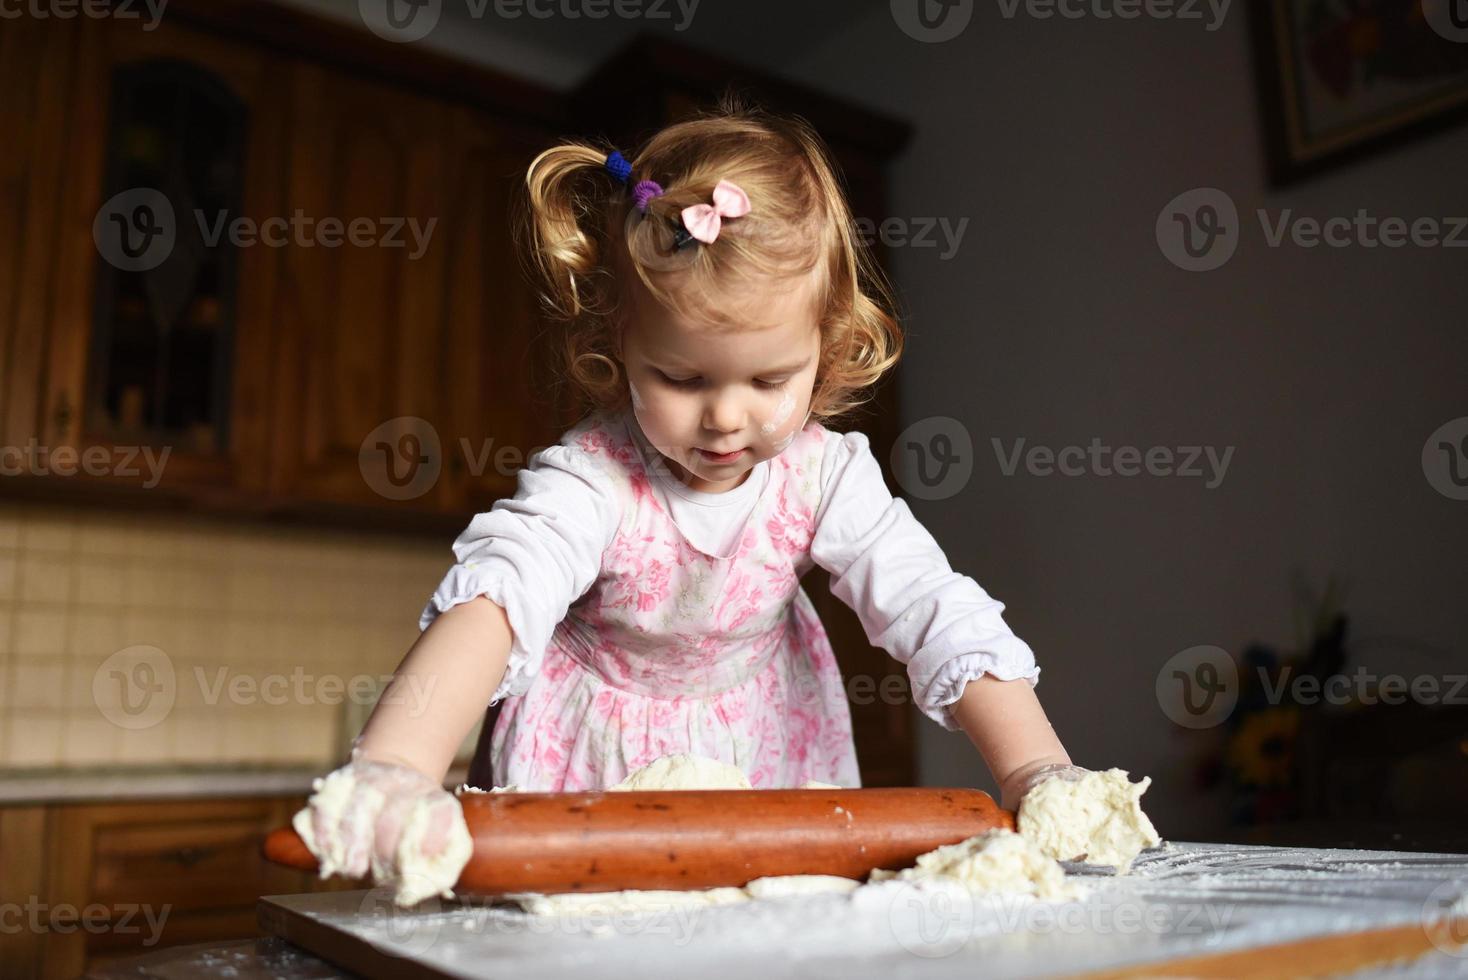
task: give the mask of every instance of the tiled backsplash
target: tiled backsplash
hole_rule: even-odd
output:
[[[342,719],[366,715],[342,702],[376,688],[418,637],[417,617],[452,560],[451,541],[412,540],[343,532],[234,523],[191,515],[122,513],[86,508],[0,502],[0,769],[193,764],[328,765],[339,758],[346,738]]]

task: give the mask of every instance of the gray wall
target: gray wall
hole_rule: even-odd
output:
[[[1432,490],[1419,458],[1430,432],[1468,411],[1468,249],[1268,248],[1254,212],[1405,217],[1468,215],[1468,127],[1275,193],[1267,190],[1243,5],[1212,33],[1196,22],[1004,20],[997,4],[980,5],[962,37],[939,45],[912,42],[879,10],[793,66],[796,75],[913,119],[919,136],[892,176],[894,215],[971,220],[958,253],[944,262],[933,248],[896,248],[893,263],[910,314],[910,347],[902,365],[904,423],[942,414],[959,418],[973,435],[976,471],[965,492],[947,500],[912,504],[955,563],[1009,605],[1005,618],[1033,646],[1044,671],[1037,691],[1077,763],[1152,775],[1149,808],[1164,835],[1196,839],[1218,823],[1218,802],[1193,788],[1194,758],[1209,740],[1168,723],[1155,699],[1156,672],[1171,654],[1204,643],[1237,651],[1251,639],[1291,642],[1291,574],[1299,570],[1319,584],[1333,570],[1352,582],[1347,601],[1365,665],[1378,673],[1467,670],[1468,507]],[[990,438],[1056,447],[1073,444],[1236,447],[1223,484],[1209,491],[1195,478],[1001,475]],[[1186,272],[1167,262],[1156,243],[1153,223],[1171,197],[1200,185],[1226,190],[1244,221],[1237,253],[1215,272]],[[963,736],[923,726],[922,775],[931,784],[983,780],[983,767]],[[1401,638],[1435,647],[1439,654],[1413,654]]]

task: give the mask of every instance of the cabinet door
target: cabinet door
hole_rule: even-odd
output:
[[[60,192],[62,163],[67,153],[66,109],[72,92],[78,34],[73,21],[58,22],[23,16],[6,21],[0,42],[0,121],[11,149],[0,156],[0,280],[0,445],[17,448],[36,435],[42,407],[46,327],[49,316],[57,232],[55,202]],[[69,26],[56,30],[57,22]]]
[[[273,83],[279,68],[271,55],[179,27],[172,20],[144,33],[112,19],[82,18],[48,23],[48,32],[73,32],[76,60],[45,63],[40,84],[67,85],[67,112],[49,125],[64,128],[66,142],[54,212],[54,276],[18,284],[27,310],[39,301],[46,313],[17,325],[24,351],[45,347],[34,377],[44,377],[31,418],[23,408],[10,414],[9,429],[27,428],[56,463],[46,471],[65,476],[55,452],[65,446],[89,463],[73,479],[170,491],[263,487],[265,341],[274,262],[262,249],[236,248],[225,238],[209,245],[198,233],[201,220],[256,218],[280,211],[278,178],[283,115]],[[111,214],[122,182],[125,200],[147,193],[168,199],[172,215],[163,263],[152,271],[120,267],[115,248],[135,212]],[[223,122],[210,97],[235,112],[238,153],[212,157],[214,131],[190,133],[190,119]],[[186,175],[232,188],[226,204],[177,188],[190,186]],[[162,468],[143,465],[145,447]],[[139,187],[129,184],[135,174],[149,175]],[[28,331],[40,329],[39,346]]]
[[[451,122],[449,191],[456,206],[444,223],[445,243],[451,252],[446,299],[446,327],[453,356],[446,380],[447,415],[446,446],[452,504],[470,514],[489,509],[495,499],[514,494],[517,472],[536,449],[557,443],[565,412],[556,405],[541,329],[534,292],[519,258],[516,223],[526,168],[537,152],[553,144],[553,136],[538,128],[507,122],[467,108],[454,110]]]
[[[272,491],[285,502],[413,511],[443,510],[451,482],[441,479],[447,374],[452,352],[446,342],[443,303],[448,265],[442,226],[448,213],[462,205],[445,190],[446,107],[392,87],[299,62],[291,69],[292,120],[286,198],[300,229],[283,249],[277,338],[273,355],[276,386],[272,414]],[[357,230],[354,239],[322,224]]]
[[[51,808],[46,823],[47,880],[43,898],[54,907],[107,910],[106,928],[49,932],[45,942],[44,976],[74,977],[90,966],[145,951],[149,947],[250,937],[255,931],[255,903],[261,895],[304,891],[301,873],[266,863],[260,852],[265,834],[289,821],[295,799],[255,799],[147,802],[100,805],[67,805]]]

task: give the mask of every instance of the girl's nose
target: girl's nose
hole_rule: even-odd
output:
[[[738,432],[744,428],[745,414],[744,408],[739,398],[733,395],[716,395],[705,406],[703,425],[708,431],[724,433]]]

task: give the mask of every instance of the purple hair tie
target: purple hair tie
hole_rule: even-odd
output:
[[[654,197],[662,195],[664,191],[663,187],[655,181],[649,180],[642,180],[635,185],[633,191],[633,199],[638,211],[646,213],[649,201]]]

